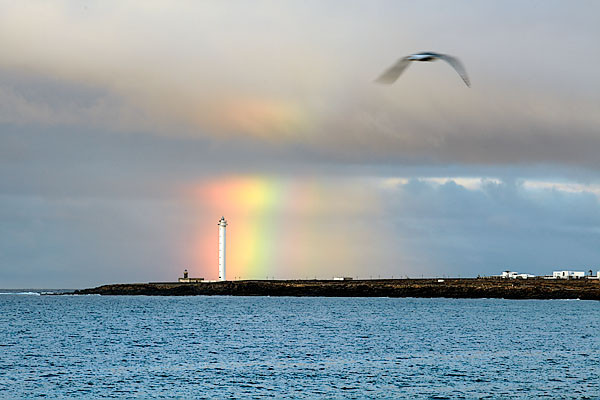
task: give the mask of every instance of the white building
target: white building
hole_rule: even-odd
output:
[[[502,278],[507,279],[523,279],[534,278],[535,276],[536,275],[526,274],[525,273],[519,274],[518,272],[512,271],[503,271],[501,275]]]
[[[581,271],[575,271],[565,270],[563,271],[553,271],[553,279],[577,279],[584,278],[585,276],[585,272]]]
[[[227,222],[223,216],[218,222],[219,230],[219,281],[225,281],[226,279],[226,230]]]
[[[524,274],[518,274],[516,277],[516,278],[521,279],[535,278],[535,275],[523,273]]]

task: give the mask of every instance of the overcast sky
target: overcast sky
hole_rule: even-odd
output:
[[[228,278],[330,278],[339,274],[362,277],[470,276],[498,274],[505,269],[547,275],[556,269],[600,270],[600,50],[600,3],[594,1],[412,2],[390,1],[203,1],[0,1],[0,287],[84,287],[106,283],[174,280],[185,267],[195,276],[216,279],[217,220],[223,215],[229,220]],[[399,57],[418,51],[432,51],[456,55],[465,65],[473,86],[468,89],[454,70],[443,62],[415,63],[390,87],[372,81]]]

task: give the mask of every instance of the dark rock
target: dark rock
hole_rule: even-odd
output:
[[[480,298],[535,299],[565,299],[600,300],[600,281],[585,279],[572,280],[516,279],[476,278],[478,279],[445,279],[443,283],[433,279],[358,280],[350,281],[305,281],[301,280],[279,281],[256,280],[197,283],[165,283],[119,284],[105,285],[95,288],[78,290],[71,294],[130,295],[149,295],[172,296],[207,295],[258,296],[312,296],[335,297],[419,297]]]

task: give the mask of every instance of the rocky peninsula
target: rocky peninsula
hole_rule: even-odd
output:
[[[250,280],[192,283],[165,282],[161,283],[113,284],[87,289],[77,290],[69,294],[84,295],[94,294],[105,295],[137,295],[170,296],[212,295],[242,296],[311,296],[334,297],[372,297],[475,298],[536,299],[567,299],[600,300],[600,281],[596,279],[549,280],[540,278],[534,279],[464,278],[446,279],[397,279],[336,281],[330,280]]]

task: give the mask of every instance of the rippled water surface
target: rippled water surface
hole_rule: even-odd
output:
[[[600,302],[576,301],[521,301],[490,299],[456,300],[450,299],[329,298],[41,296],[12,294],[0,296],[0,398],[28,398],[45,396],[49,398],[89,397],[144,398],[316,398],[600,398]]]

